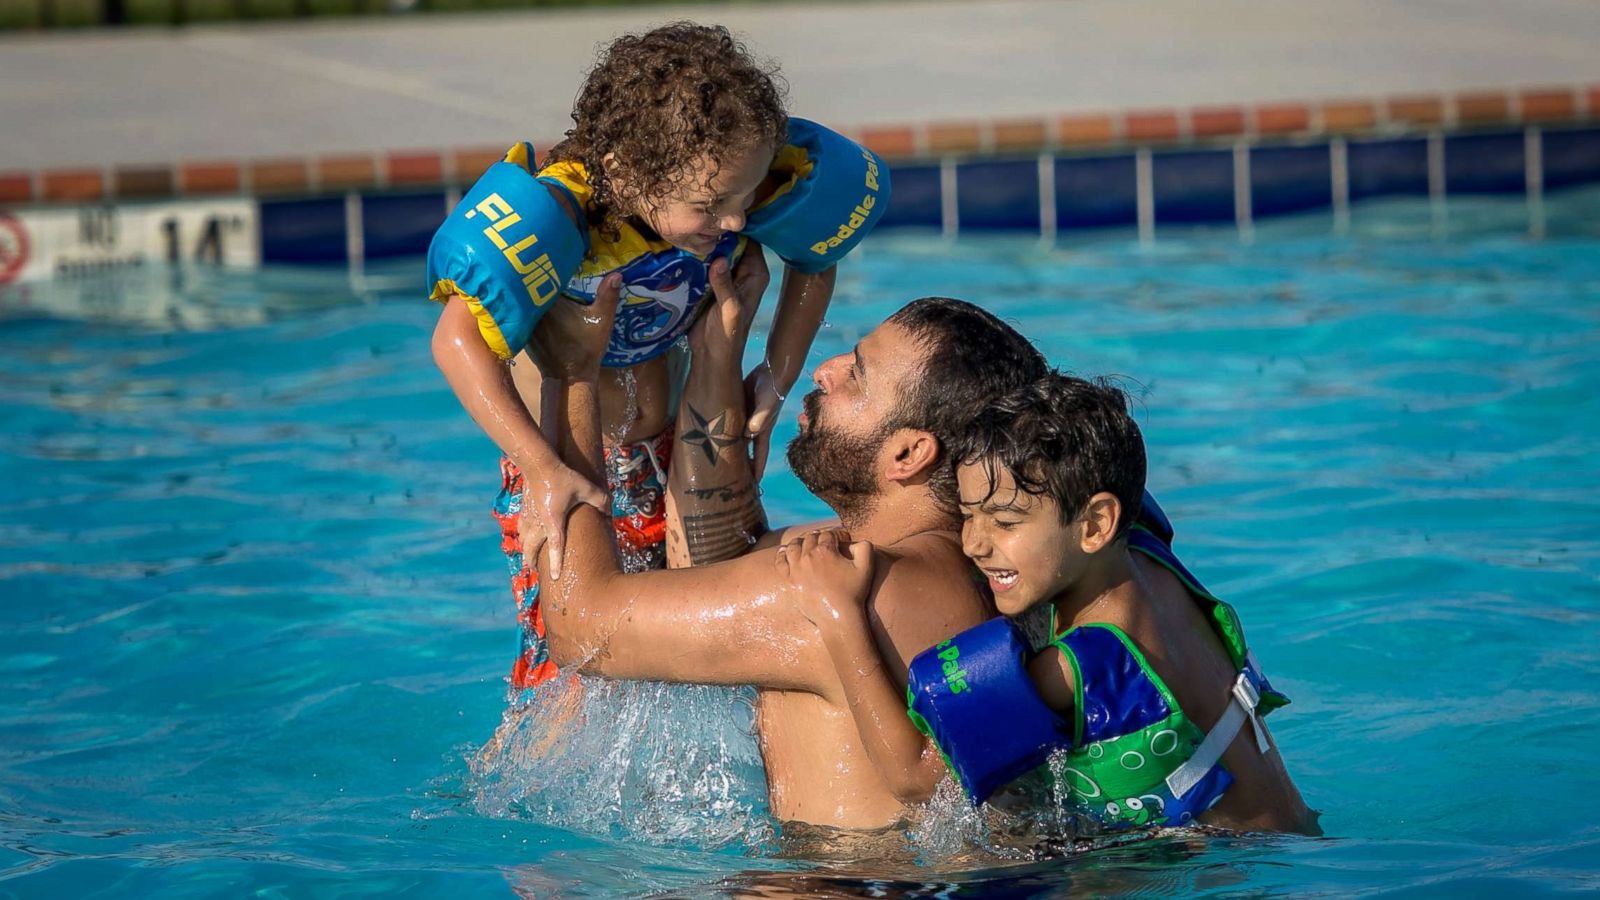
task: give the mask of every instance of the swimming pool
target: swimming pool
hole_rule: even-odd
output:
[[[484,751],[500,723],[515,626],[488,505],[496,485],[493,454],[426,360],[433,308],[420,299],[417,262],[371,265],[355,284],[342,269],[270,268],[247,274],[149,268],[98,281],[13,288],[0,336],[0,658],[0,893],[25,895],[434,894],[700,895],[747,890],[847,896],[1096,893],[1505,895],[1600,889],[1600,835],[1581,805],[1596,792],[1600,600],[1600,430],[1600,190],[1547,197],[1548,239],[1527,241],[1522,202],[1452,199],[1445,241],[1427,204],[1405,199],[1360,207],[1347,237],[1330,238],[1326,214],[1261,223],[1247,246],[1233,229],[1163,230],[1149,247],[1123,232],[1077,237],[1044,251],[1035,238],[880,235],[848,270],[812,360],[837,352],[910,297],[937,292],[981,301],[1018,324],[1058,365],[1133,378],[1152,461],[1149,484],[1176,521],[1180,553],[1245,618],[1256,653],[1296,704],[1273,718],[1288,763],[1329,837],[1166,840],[1022,867],[951,852],[961,823],[937,821],[913,843],[922,863],[859,864],[844,874],[776,852],[740,692],[598,687],[583,703],[634,716],[591,725],[579,750],[536,766],[537,728]],[[778,462],[765,487],[775,522],[822,513]]]

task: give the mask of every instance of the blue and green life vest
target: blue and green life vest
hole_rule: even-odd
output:
[[[908,703],[913,722],[938,745],[950,770],[975,806],[1018,777],[1044,766],[1075,807],[1107,828],[1187,824],[1217,802],[1234,780],[1219,760],[1245,722],[1250,722],[1260,751],[1269,747],[1257,717],[1290,702],[1267,682],[1246,644],[1240,620],[1232,608],[1205,589],[1171,551],[1172,525],[1148,492],[1139,517],[1128,536],[1129,548],[1158,562],[1178,577],[1205,612],[1238,672],[1226,712],[1208,734],[1190,720],[1134,642],[1116,626],[1104,623],[1084,624],[1052,638],[1073,669],[1074,700],[1070,718],[1060,717],[1042,700],[1027,673],[1027,662],[1035,655],[1018,626],[1006,617],[991,620],[924,651],[911,664]]]

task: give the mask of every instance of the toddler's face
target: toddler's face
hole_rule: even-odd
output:
[[[986,466],[982,460],[960,466],[957,472],[962,520],[963,552],[984,572],[1000,613],[1013,617],[1065,590],[1081,574],[1087,558],[1077,540],[1075,528],[1061,521],[1059,505],[1050,497],[1018,491],[1014,477],[1001,466],[995,466],[998,483],[992,483]]]
[[[659,236],[674,246],[700,256],[710,254],[726,232],[737,232],[744,228],[746,210],[752,205],[773,161],[774,149],[767,144],[724,154],[719,166],[708,157],[702,157],[691,166],[685,179],[666,196],[647,202],[640,215]]]

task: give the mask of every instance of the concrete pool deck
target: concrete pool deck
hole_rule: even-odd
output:
[[[76,167],[171,165],[184,161],[315,157],[471,146],[502,147],[523,138],[549,142],[564,131],[574,94],[597,46],[618,33],[680,18],[724,23],[783,67],[793,112],[843,127],[1049,117],[1066,114],[1410,95],[1445,95],[1554,85],[1570,92],[1575,116],[1600,116],[1600,5],[1588,0],[1413,2],[1342,0],[1338,3],[1158,0],[995,0],[991,2],[908,1],[858,4],[686,5],[571,11],[532,11],[0,36],[0,173]]]

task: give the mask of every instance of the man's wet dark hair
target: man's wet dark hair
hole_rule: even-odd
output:
[[[972,418],[996,396],[1010,394],[1045,375],[1049,368],[1042,354],[1021,334],[988,311],[965,301],[942,297],[924,297],[908,304],[886,320],[910,332],[925,351],[924,365],[905,387],[894,412],[884,426],[884,435],[903,427],[931,432],[940,442],[941,454],[930,475],[929,486],[935,500],[952,515],[958,514],[958,491],[950,449],[967,428]]]
[[[1146,455],[1141,431],[1128,412],[1128,394],[1105,379],[1088,380],[1052,371],[1028,386],[997,398],[975,418],[951,451],[957,466],[975,462],[985,465],[992,493],[1000,468],[1009,472],[1022,492],[1051,497],[1059,506],[1063,525],[1076,520],[1095,493],[1108,492],[1120,500],[1122,511],[1116,538],[1125,534],[1139,514],[1146,477]]]

